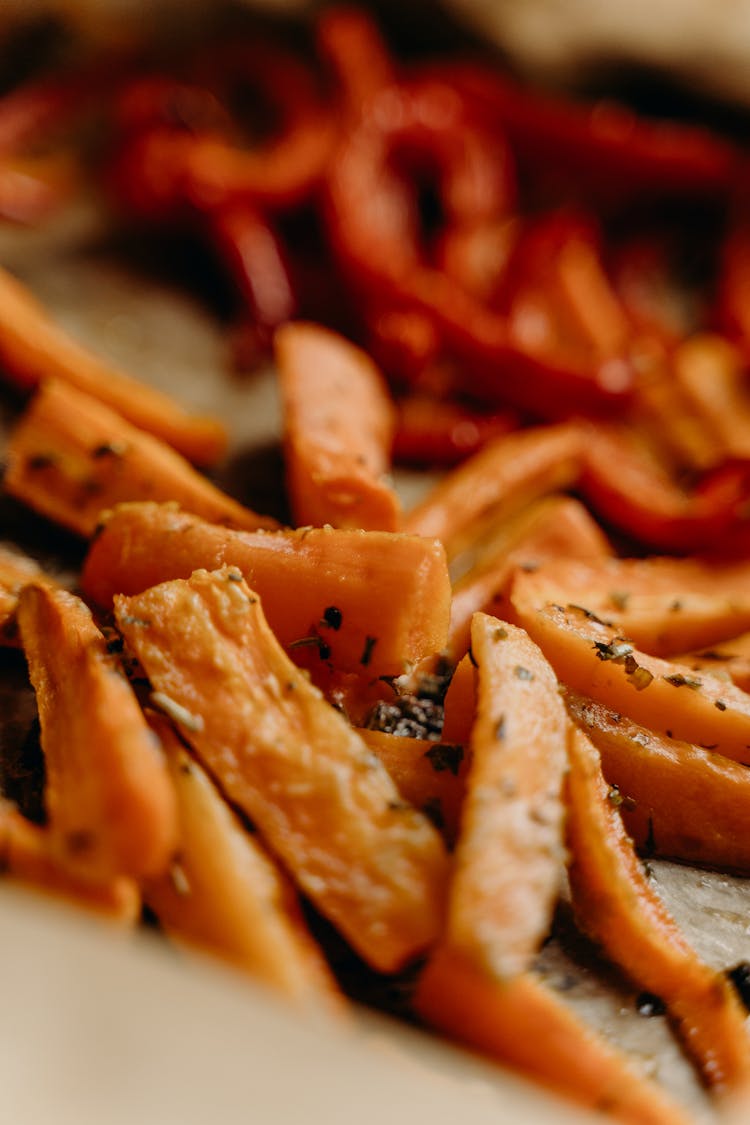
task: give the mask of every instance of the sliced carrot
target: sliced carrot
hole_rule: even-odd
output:
[[[553,666],[560,680],[575,692],[588,695],[654,731],[693,743],[750,766],[750,697],[733,685],[704,674],[697,676],[679,665],[642,653],[625,637],[579,608],[548,605],[543,609],[519,613],[519,619]]]
[[[121,372],[74,341],[55,323],[44,308],[24,285],[7,271],[0,269],[0,367],[5,378],[21,390],[32,390],[50,378],[59,379],[96,398],[118,412],[132,424],[154,435],[172,446],[196,464],[212,464],[224,454],[227,440],[224,426],[216,419],[192,416],[171,398]]]
[[[707,333],[696,335],[682,342],[675,351],[673,359],[674,378],[703,421],[715,436],[716,442],[722,456],[744,458],[750,457],[750,405],[745,384],[745,364],[741,352],[724,337]]]
[[[555,426],[527,429],[496,439],[446,476],[405,518],[404,527],[407,532],[441,539],[450,555],[454,555],[477,533],[477,529],[520,510],[532,500],[567,487],[577,479],[585,442],[585,429],[575,422]]]
[[[410,536],[325,528],[273,533],[234,532],[202,521],[169,505],[130,504],[117,507],[92,545],[83,572],[82,587],[101,606],[109,606],[115,593],[134,594],[167,579],[189,577],[195,568],[214,569],[226,564],[238,567],[261,596],[268,621],[282,644],[298,649],[309,648],[324,662],[330,659],[335,668],[377,676],[402,674],[410,665],[445,646],[450,608],[450,586],[444,551],[439,543]]]
[[[679,559],[651,557],[643,559],[600,558],[596,560],[560,559],[545,561],[531,573],[519,573],[513,578],[512,599],[516,612],[524,615],[549,603],[581,606],[606,622],[644,651],[659,656],[671,656],[691,648],[722,642],[750,626],[750,563],[708,563],[692,558]]]
[[[745,632],[713,647],[675,656],[675,661],[694,671],[707,673],[717,678],[729,680],[745,692],[750,691],[750,632]]]
[[[572,898],[578,922],[638,986],[660,996],[681,1039],[706,1081],[721,1094],[750,1080],[750,1041],[745,1030],[745,1011],[728,978],[703,962],[689,945],[643,871],[603,777],[599,753],[581,729],[572,730],[569,747],[570,769],[567,779],[567,838],[571,859],[569,870]]]
[[[106,881],[119,875],[140,876],[157,873],[167,867],[176,837],[175,800],[163,758],[128,682],[84,603],[68,592],[31,583],[21,591],[18,609],[19,630],[37,700],[47,779],[45,796],[52,840],[61,859],[75,873],[91,880]]]
[[[475,665],[471,651],[458,662],[445,696],[444,705],[444,720],[442,736],[448,743],[468,746],[476,709],[476,684]]]
[[[295,524],[396,531],[400,523],[400,500],[386,478],[396,421],[395,410],[380,372],[368,355],[336,333],[315,324],[301,322],[284,325],[275,333],[274,346],[282,402],[287,482]]]
[[[359,734],[372,752],[381,760],[402,795],[409,803],[422,810],[443,833],[450,845],[457,837],[460,812],[465,789],[465,779],[471,758],[471,751],[461,745],[403,736],[360,728]]]
[[[424,815],[405,803],[382,765],[343,717],[331,707],[286,656],[266,623],[258,596],[250,591],[238,570],[228,567],[212,574],[197,570],[190,579],[165,583],[134,597],[116,597],[115,616],[129,646],[144,667],[159,700],[231,800],[247,813],[300,887],[371,965],[384,972],[398,969],[434,942],[441,922],[447,859],[439,835]]]
[[[7,469],[4,481],[6,491],[42,514],[86,538],[95,531],[101,511],[126,500],[152,500],[175,501],[204,518],[246,528],[270,528],[279,526],[272,518],[260,516],[233,500],[189,465],[179,453],[144,431],[137,429],[100,402],[59,381],[51,381],[40,389],[12,434],[7,451]]]
[[[29,822],[10,805],[3,803],[0,807],[0,859],[3,875],[17,881],[27,887],[61,898],[70,904],[87,910],[116,923],[131,927],[139,920],[141,903],[138,887],[132,879],[122,876],[116,876],[104,882],[94,881],[74,873],[63,863],[58,855],[49,830]]]
[[[0,645],[10,645],[15,646],[19,644],[16,617],[18,598],[22,587],[33,581],[44,584],[55,585],[53,579],[45,576],[40,567],[35,561],[19,552],[0,546]]]
[[[149,714],[149,720],[163,747],[177,798],[179,828],[178,848],[171,870],[144,883],[144,897],[169,937],[213,952],[296,1000],[331,999],[339,993],[320,950],[306,927],[296,893],[286,877],[224,799],[214,783],[187,750],[164,717]]]
[[[626,1056],[608,1044],[576,1017],[551,990],[528,973],[505,982],[487,975],[460,954],[441,946],[430,960],[418,984],[415,1000],[416,1011],[431,1025],[472,1048],[514,1068],[586,1108],[634,1125],[687,1125],[688,1117],[668,1100],[660,1088],[639,1075]]]
[[[748,810],[750,806],[750,774],[745,766],[697,746],[660,736],[587,697],[566,693],[565,701],[572,718],[586,732],[599,751],[612,805],[618,808],[629,834],[645,853],[750,875],[750,841],[746,830]]]
[[[504,617],[513,611],[509,603],[508,588],[517,568],[534,571],[546,559],[562,560],[566,557],[584,559],[606,557],[611,554],[611,548],[604,534],[584,507],[572,497],[557,496],[542,501],[528,511],[523,519],[514,521],[509,534],[503,537],[498,547],[483,554],[480,560],[454,587],[451,611],[448,651],[453,659],[460,658],[469,647],[471,618],[474,612],[481,611]]]
[[[639,387],[634,408],[634,417],[640,430],[656,448],[663,452],[679,471],[703,471],[718,465],[724,457],[722,446],[714,430],[688,395],[676,377],[676,371],[671,361],[660,365],[650,378]],[[669,504],[668,495],[660,487],[663,497],[662,503]]]
[[[471,736],[472,763],[468,772],[448,907],[447,940],[452,949],[464,952],[471,962],[503,980],[525,971],[548,932],[563,872],[563,808],[561,794],[566,757],[567,719],[552,669],[523,630],[478,612],[472,623],[472,651],[477,667],[477,710]]]

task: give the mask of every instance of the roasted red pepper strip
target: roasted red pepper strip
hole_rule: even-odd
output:
[[[627,203],[634,193],[691,196],[726,196],[735,182],[741,156],[738,148],[706,129],[674,122],[644,119],[622,104],[610,101],[581,104],[563,98],[546,96],[490,69],[471,64],[450,64],[436,68],[434,72],[463,91],[508,137],[518,158],[577,189]]]
[[[425,395],[411,395],[398,401],[398,419],[393,448],[393,459],[400,463],[447,468],[456,465],[494,438],[502,436],[518,426],[518,418],[510,411],[488,414],[458,403],[432,398]]]
[[[515,342],[506,318],[475,299],[441,271],[431,266],[422,251],[416,194],[398,173],[394,162],[405,150],[414,168],[415,154],[438,169],[444,215],[447,225],[491,221],[506,213],[511,203],[505,161],[487,131],[477,124],[465,101],[445,84],[422,80],[390,87],[373,99],[358,126],[349,133],[338,152],[327,183],[327,214],[330,237],[346,272],[367,297],[423,313],[432,319],[448,351],[465,364],[467,385],[474,394],[492,402],[505,401],[548,417],[601,408],[629,392],[634,377],[630,365],[618,357],[603,364],[572,365],[559,357],[540,356]]]
[[[373,95],[396,79],[395,65],[374,21],[365,11],[352,7],[342,6],[329,9],[319,17],[316,27],[316,51],[328,65],[335,77],[340,101],[345,115],[355,117]]]

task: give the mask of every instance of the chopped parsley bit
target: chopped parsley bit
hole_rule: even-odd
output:
[[[508,638],[508,634],[507,629],[501,626],[494,631],[493,635],[493,639],[497,641],[501,641]]]
[[[503,741],[505,737],[506,716],[502,714],[497,721],[495,729],[495,738],[499,741]]]
[[[377,643],[377,637],[366,635],[362,656],[360,658],[360,664],[365,667],[369,665],[371,660],[374,648]]]
[[[607,797],[611,805],[615,808],[619,808],[623,805],[624,799],[617,785],[611,785],[608,791]]]
[[[325,660],[330,659],[330,647],[318,636],[314,634],[313,635],[295,640],[289,643],[287,647],[291,649],[306,647],[318,647],[320,659]]]
[[[593,612],[585,607],[574,603],[569,603],[566,608],[582,614],[585,618],[603,626],[610,626],[614,623],[602,619]]]
[[[528,681],[532,681],[534,677],[533,673],[528,669],[520,665],[516,665],[513,670],[515,677],[521,680]]]
[[[684,686],[694,690],[700,689],[703,681],[690,678],[680,673],[676,673],[663,677],[665,681],[676,687],[680,687]]]
[[[653,674],[647,669],[641,666],[637,666],[632,672],[628,673],[632,684],[638,691],[643,690],[649,686],[653,680]]]
[[[226,577],[228,581],[236,583],[241,583],[243,580],[243,575],[239,571],[235,570],[227,571]]]
[[[619,638],[611,642],[594,642],[594,647],[597,653],[598,658],[602,661],[610,661],[624,663],[626,657],[632,655],[634,644]]]
[[[438,743],[423,754],[430,762],[436,772],[448,771],[457,777],[464,755],[463,747],[459,744]]]
[[[721,700],[717,700],[714,704],[715,708],[722,712],[726,711],[727,707],[726,703]]]
[[[321,624],[335,631],[340,630],[343,620],[343,615],[341,610],[335,606],[329,606],[324,609]]]
[[[611,591],[609,594],[609,599],[615,608],[621,611],[625,610],[630,597],[630,593],[625,591]]]
[[[663,1000],[659,997],[652,993],[644,991],[637,996],[635,1003],[636,1009],[639,1015],[649,1018],[664,1015],[666,1012],[666,1006]]]
[[[203,717],[192,713],[180,704],[164,693],[157,691],[151,694],[150,698],[152,703],[176,723],[188,730],[194,732],[200,732],[204,730],[204,722]]]

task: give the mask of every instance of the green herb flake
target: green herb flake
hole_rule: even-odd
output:
[[[496,641],[501,641],[507,639],[508,635],[507,629],[501,626],[494,630],[493,635],[493,639]]]
[[[573,603],[569,603],[566,607],[568,611],[573,611],[583,615],[588,620],[592,621],[597,624],[607,627],[612,626],[612,622],[601,618],[592,611],[583,606]]]
[[[373,651],[377,642],[377,637],[370,636],[366,636],[362,655],[360,658],[360,664],[365,667],[369,665],[371,661]]]
[[[619,808],[623,805],[624,801],[619,788],[617,785],[611,785],[608,791],[607,797],[611,805],[615,808]]]
[[[520,665],[516,665],[513,670],[513,673],[516,678],[523,681],[532,681],[534,678],[534,674],[528,669]]]
[[[617,663],[623,663],[627,657],[632,655],[634,647],[633,644],[622,638],[617,638],[611,642],[594,642],[593,646],[596,651],[598,658],[602,661],[611,661]]]
[[[663,676],[664,680],[673,686],[678,687],[687,687],[692,690],[696,690],[700,689],[702,685],[702,681],[688,677],[680,673]]]
[[[329,606],[324,609],[321,624],[335,631],[340,630],[343,620],[343,615],[341,610],[335,606]]]
[[[647,669],[641,666],[637,666],[629,675],[629,679],[632,685],[637,691],[641,691],[647,688],[652,682],[654,678],[653,674]]]

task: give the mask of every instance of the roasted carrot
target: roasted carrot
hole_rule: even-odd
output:
[[[212,464],[220,458],[226,447],[226,430],[218,420],[192,416],[171,398],[121,372],[74,341],[54,322],[43,307],[22,283],[5,270],[0,269],[0,367],[5,378],[21,390],[32,390],[50,378],[59,379],[96,398],[118,412],[132,424],[152,434],[171,445],[190,460],[198,464]]]
[[[471,735],[472,762],[468,771],[449,899],[446,939],[453,950],[463,951],[471,963],[504,981],[526,970],[548,931],[563,872],[563,808],[561,794],[566,757],[566,717],[553,671],[523,630],[478,612],[472,622],[472,653],[477,666],[477,709]]]
[[[709,431],[713,434],[721,457],[747,458],[750,454],[750,405],[745,384],[745,366],[741,352],[723,337],[706,333],[687,338],[674,352],[673,367],[675,380]]]
[[[144,882],[144,898],[157,917],[163,930],[173,939],[206,949],[248,972],[297,1001],[321,999],[331,1000],[338,992],[321,953],[307,929],[298,900],[291,883],[231,809],[211,779],[186,748],[165,718],[152,713],[148,718],[164,750],[177,799],[178,817],[178,848],[170,871]]]
[[[441,921],[447,861],[440,837],[424,815],[403,801],[385,769],[357,734],[289,660],[266,623],[257,594],[251,592],[238,570],[230,567],[213,573],[197,570],[190,579],[165,583],[130,598],[119,596],[114,600],[117,623],[152,683],[154,700],[171,714],[207,769],[214,775],[230,799],[250,816],[273,853],[278,856],[299,886],[376,969],[393,972],[434,943]]]
[[[605,558],[595,559],[566,558],[545,561],[531,573],[518,572],[513,579],[512,600],[517,613],[524,615],[549,603],[583,607],[627,637],[641,650],[659,656],[671,656],[689,649],[720,643],[750,627],[750,562],[710,563],[693,558],[677,559],[653,557],[642,559]]]
[[[627,639],[579,608],[548,605],[542,609],[518,614],[520,621],[551,663],[561,682],[580,694],[586,694],[654,731],[699,745],[750,766],[750,697],[731,684],[703,674],[696,676],[679,665],[642,653]]]
[[[45,797],[52,841],[61,860],[75,873],[92,880],[106,881],[120,875],[139,877],[156,873],[167,867],[176,836],[175,800],[163,758],[128,682],[84,603],[68,592],[32,583],[21,591],[17,615],[21,639],[37,699],[47,779]]]
[[[330,660],[338,670],[378,675],[400,675],[412,664],[444,647],[449,618],[450,586],[443,547],[437,542],[406,535],[326,529],[303,529],[295,532],[259,533],[235,532],[207,523],[165,504],[128,504],[115,509],[92,545],[82,575],[83,590],[100,605],[109,606],[115,593],[134,594],[167,579],[189,577],[195,568],[214,569],[226,564],[238,567],[261,597],[271,627],[283,645],[313,649],[322,661]]]
[[[415,1007],[424,1020],[453,1039],[518,1070],[582,1106],[632,1125],[688,1125],[688,1117],[668,1100],[659,1088],[641,1076],[627,1058],[588,1027],[547,987],[528,973],[505,982],[490,976],[460,954],[442,945],[430,960],[416,988]]]
[[[618,808],[628,832],[644,854],[662,856],[690,863],[750,874],[750,844],[746,829],[748,808],[750,804],[750,777],[746,767],[710,751],[654,733],[591,699],[566,691],[565,700],[569,713],[599,750],[612,805]]]
[[[0,645],[19,645],[16,613],[20,591],[26,585],[31,582],[55,584],[50,577],[45,576],[40,566],[33,560],[17,551],[0,546]]]
[[[465,779],[471,760],[471,751],[462,745],[398,735],[360,728],[359,734],[370,749],[382,762],[405,800],[423,811],[443,833],[449,844],[453,844],[457,836],[460,812],[465,789]]]
[[[679,473],[706,471],[720,463],[724,454],[721,442],[677,378],[677,349],[669,361],[656,365],[649,378],[639,388],[633,411],[633,417],[640,432],[654,449],[659,451]],[[664,487],[658,485],[662,498],[660,502],[669,510],[675,504],[669,499],[666,482]],[[659,480],[659,471],[654,475]]]
[[[442,736],[448,743],[468,746],[476,709],[476,678],[473,657],[470,651],[459,662],[455,669],[446,693],[444,703],[444,720]]]
[[[532,500],[570,485],[577,479],[585,440],[585,430],[576,422],[528,429],[496,439],[445,477],[405,518],[404,529],[410,533],[441,538],[450,556],[456,554],[487,523],[507,516],[521,509]]]
[[[396,531],[400,522],[400,501],[386,478],[395,426],[395,411],[383,379],[375,364],[364,352],[334,332],[312,323],[295,322],[279,328],[274,336],[274,346],[282,403],[287,483],[295,524]]]
[[[611,554],[611,548],[604,534],[585,508],[572,497],[556,496],[539,502],[511,524],[496,547],[482,552],[479,560],[454,587],[447,649],[453,660],[462,656],[469,646],[471,618],[474,612],[482,611],[503,617],[512,612],[508,596],[508,588],[517,568],[523,571],[535,570],[544,560],[553,559],[563,562],[565,558],[584,559],[605,558]]]
[[[704,963],[689,945],[646,876],[636,856],[602,774],[599,753],[581,729],[573,729],[569,744],[570,769],[567,778],[567,806],[566,833],[570,855],[569,874],[573,904],[578,922],[638,986],[660,996],[680,1038],[708,1084],[721,1094],[750,1081],[750,1044],[745,1027],[746,1013],[728,978]]]
[[[131,425],[108,407],[59,380],[43,384],[13,432],[7,449],[7,469],[4,481],[6,491],[44,515],[85,538],[91,535],[97,526],[101,511],[128,499],[175,501],[204,518],[246,528],[270,528],[279,526],[273,518],[258,515],[229,497],[193,468],[179,453],[153,436]]]
[[[132,879],[122,876],[116,876],[104,882],[94,881],[70,870],[57,853],[50,830],[27,821],[15,808],[3,802],[0,806],[0,859],[3,875],[33,889],[63,899],[71,905],[88,910],[109,920],[127,926],[133,926],[139,919],[141,903],[138,887]]]

